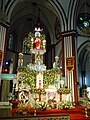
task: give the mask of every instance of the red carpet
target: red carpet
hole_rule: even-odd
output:
[[[61,110],[55,109],[43,111],[38,110],[37,113],[38,114],[54,114],[65,113],[69,113],[70,115],[70,120],[90,120],[90,117],[86,118],[85,116],[84,107],[80,106],[78,106],[78,107],[70,109],[65,110]]]
[[[61,113],[59,114],[64,113],[69,113],[70,115],[70,120],[90,120],[90,117],[88,118],[85,117],[85,113],[84,109],[86,109],[82,106],[78,106],[78,107],[70,109],[64,110],[54,109],[42,111],[41,110],[37,110],[37,115],[41,115],[40,114],[44,115],[48,114],[46,115],[53,114],[58,114]],[[30,112],[32,114],[33,114],[33,110],[29,110],[31,111],[27,111]]]
[[[84,116],[86,115],[78,114],[70,114],[70,120],[90,120],[90,118],[85,118]]]

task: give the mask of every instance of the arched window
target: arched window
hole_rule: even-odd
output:
[[[27,53],[27,49],[26,44],[27,44],[27,40],[26,36],[23,40],[23,44],[22,51],[23,53]]]
[[[13,37],[10,33],[8,41],[8,49],[12,50],[13,48]]]

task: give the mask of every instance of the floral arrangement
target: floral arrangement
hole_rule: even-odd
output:
[[[44,94],[46,93],[46,92],[44,88],[39,88],[37,89],[36,87],[35,89],[31,89],[30,92],[32,93],[36,93],[41,94],[39,93]]]
[[[68,88],[60,88],[58,89],[57,90],[57,91],[60,95],[60,93],[64,94],[62,93],[66,94],[69,94],[70,93],[70,89]]]
[[[18,92],[13,93],[15,94],[11,93],[9,93],[8,97],[7,95],[9,102],[15,101],[18,101]]]
[[[11,93],[10,92],[8,96],[7,96],[9,101],[14,100],[15,100],[15,95],[14,95]]]
[[[79,104],[83,106],[84,106],[88,106],[89,103],[90,105],[90,102],[88,98],[86,97],[79,97]],[[86,105],[86,104],[87,104],[87,105]]]
[[[29,102],[25,104],[22,103],[22,101],[18,103],[17,109],[17,113],[25,115],[29,113],[30,111],[28,110],[31,110],[31,106],[30,106]]]
[[[61,109],[67,109],[74,108],[73,103],[69,101],[59,101],[58,104],[58,108]]]
[[[35,70],[31,70],[27,67],[25,66],[21,66],[17,68],[17,72],[19,72],[19,77],[21,77],[23,82],[28,84],[32,90],[33,89],[35,88],[36,75],[36,71]]]
[[[17,68],[17,72],[19,73],[19,78],[21,76],[23,82],[28,84],[29,86],[30,84],[31,91],[32,89],[32,92],[35,87],[36,76],[38,72],[39,71],[34,70],[30,70],[28,67],[24,66],[21,66]],[[44,71],[43,72],[43,78],[44,76],[43,81],[44,88],[47,88],[49,86],[47,85],[54,84],[56,76],[58,76],[60,74],[60,70],[58,69],[52,69]],[[38,92],[44,92],[42,90],[40,91],[39,89]]]
[[[16,112],[20,114],[26,115],[30,113],[28,112],[31,112],[33,110],[34,112],[34,109],[46,110],[46,105],[47,107],[46,102],[42,101],[35,102],[37,103],[32,107],[31,106],[29,102],[28,101],[25,105],[22,101],[19,101],[18,103]]]
[[[46,110],[47,104],[46,106],[46,102],[42,101],[39,101],[38,104],[38,108],[41,110]]]
[[[60,75],[60,70],[58,69],[51,69],[44,71],[44,86],[46,89],[48,85],[56,83],[55,82],[55,80],[58,75]]]

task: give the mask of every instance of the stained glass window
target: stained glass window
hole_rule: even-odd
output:
[[[86,28],[89,27],[90,27],[90,15],[84,14],[80,14],[78,20],[78,25],[81,30]]]
[[[90,35],[90,15],[88,14],[83,14],[85,13],[81,14],[80,14],[78,18],[78,23],[77,21],[78,25],[78,26],[85,36],[86,35]]]

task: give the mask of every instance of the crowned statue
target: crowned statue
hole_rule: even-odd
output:
[[[35,49],[40,49],[41,39],[40,40],[41,32],[40,34],[41,30],[40,28],[35,28],[35,42],[34,40],[35,44]]]

